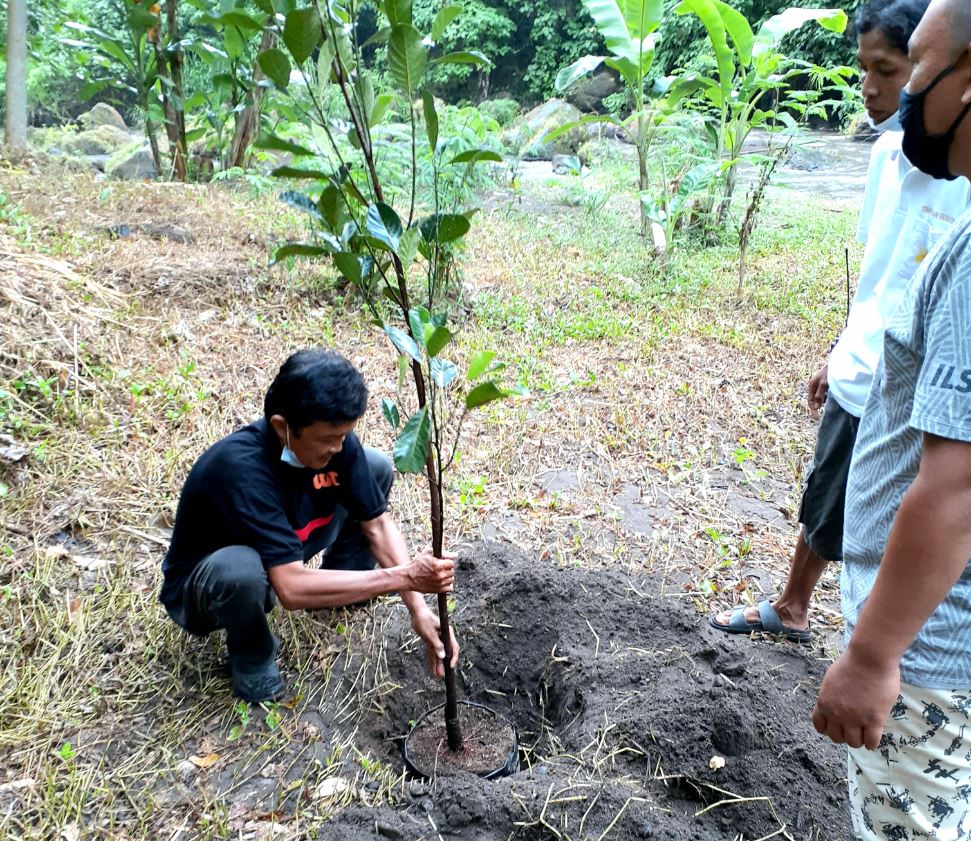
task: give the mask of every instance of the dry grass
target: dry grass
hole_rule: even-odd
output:
[[[378,802],[401,782],[397,771],[356,753],[354,727],[392,691],[384,664],[389,656],[415,656],[386,650],[381,630],[401,612],[391,599],[352,617],[287,614],[277,622],[297,696],[293,708],[254,710],[239,739],[229,737],[243,722],[218,667],[219,641],[187,642],[156,604],[159,568],[182,480],[204,447],[258,413],[265,387],[287,353],[312,343],[332,344],[361,367],[372,388],[372,409],[362,423],[362,438],[377,447],[391,444],[376,407],[395,388],[386,348],[351,298],[336,290],[324,268],[267,266],[268,246],[294,232],[296,223],[273,201],[222,188],[111,184],[63,169],[0,172],[7,203],[0,221],[0,422],[29,453],[23,460],[0,462],[9,494],[2,500],[0,621],[6,629],[0,653],[0,836],[15,838],[222,838],[249,832],[302,838],[344,802]],[[735,302],[732,247],[693,249],[661,277],[623,220],[557,208],[527,218],[499,203],[479,221],[465,263],[465,303],[471,312],[459,353],[497,347],[531,389],[530,397],[488,410],[467,429],[456,474],[449,534],[455,544],[481,535],[511,540],[550,564],[626,566],[654,574],[663,595],[696,600],[700,610],[760,595],[783,575],[792,543],[797,484],[814,436],[800,395],[836,324],[841,250],[820,258],[827,225],[848,237],[853,210],[831,206],[817,229],[806,212],[778,207],[750,248],[748,300]],[[421,485],[404,478],[398,482],[393,511],[415,545],[426,535]],[[289,797],[286,827],[244,805],[255,785],[276,786]],[[816,624],[836,623],[835,581],[826,576]],[[320,786],[352,766],[351,787]],[[308,725],[304,713],[320,707],[333,717]]]

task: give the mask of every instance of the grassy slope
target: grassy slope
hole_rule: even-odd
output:
[[[362,368],[372,388],[371,408],[361,427],[366,442],[387,448],[391,440],[379,417],[379,399],[395,389],[386,347],[351,297],[334,288],[327,271],[305,265],[267,269],[268,248],[297,225],[272,198],[222,188],[94,183],[88,176],[49,170],[1,173],[7,204],[0,209],[2,427],[32,452],[0,477],[10,488],[3,503],[0,624],[12,630],[0,651],[0,836],[45,838],[76,825],[103,837],[222,837],[252,817],[216,788],[216,772],[231,767],[241,781],[285,754],[292,766],[315,754],[310,788],[343,758],[378,789],[353,796],[379,797],[397,773],[353,753],[353,718],[380,709],[381,668],[371,664],[360,681],[328,679],[343,653],[373,642],[392,608],[390,600],[363,617],[288,615],[277,620],[298,698],[293,709],[254,710],[241,738],[229,739],[242,720],[216,663],[219,641],[186,643],[155,602],[161,556],[182,479],[207,444],[259,413],[263,391],[287,352],[312,343],[332,344]],[[485,533],[514,541],[550,564],[620,564],[654,573],[659,593],[697,601],[700,610],[750,597],[784,573],[795,530],[791,513],[814,434],[802,401],[804,384],[842,320],[843,243],[853,234],[854,208],[774,198],[752,243],[745,299],[735,300],[735,249],[730,245],[685,248],[662,273],[642,245],[622,195],[588,211],[556,202],[571,196],[532,187],[524,205],[547,204],[542,212],[524,213],[512,197],[499,196],[475,227],[465,262],[464,302],[471,315],[458,343],[462,354],[498,347],[532,393],[527,399],[491,408],[467,429],[455,478],[449,535],[454,544]],[[397,484],[393,510],[415,545],[425,538],[421,486],[405,478]],[[346,691],[349,713],[343,724],[317,732],[300,717],[324,691]],[[180,243],[148,230],[114,239],[104,229],[122,224],[178,225],[194,242]],[[338,801],[304,802],[294,829],[312,826]],[[834,621],[835,581],[825,579],[818,622]],[[213,770],[196,771],[187,758],[219,754]],[[650,508],[651,529],[631,529],[629,516]]]

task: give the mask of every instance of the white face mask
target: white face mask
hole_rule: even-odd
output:
[[[298,458],[290,446],[290,432],[289,425],[286,426],[286,443],[281,453],[280,460],[289,466],[296,468],[305,468],[305,466]]]
[[[878,131],[902,131],[902,128],[899,117],[899,112],[895,112],[889,117],[878,124],[867,114],[867,121],[871,129]]]

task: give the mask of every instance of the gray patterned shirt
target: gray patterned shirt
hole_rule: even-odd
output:
[[[883,354],[862,417],[848,480],[841,584],[842,602],[848,639],[875,581],[895,514],[920,465],[923,432],[954,440],[971,442],[971,212],[959,219],[928,256],[901,306],[885,330]],[[971,559],[960,578],[923,627],[900,661],[902,681],[921,687],[942,689],[971,688]]]

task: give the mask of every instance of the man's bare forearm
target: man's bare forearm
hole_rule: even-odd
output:
[[[368,540],[371,551],[379,565],[384,569],[393,569],[411,563],[411,557],[402,534],[386,513],[371,524],[364,524],[364,533]],[[399,595],[411,614],[415,615],[416,611],[427,607],[425,600],[421,594],[407,589],[399,589]]]
[[[409,571],[406,566],[402,567],[364,571],[348,571],[306,568],[301,561],[281,567],[271,568],[269,572],[270,581],[284,608],[290,610],[306,608],[310,609],[343,606],[405,589],[410,585]]]

